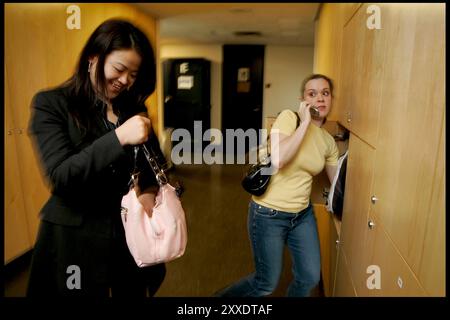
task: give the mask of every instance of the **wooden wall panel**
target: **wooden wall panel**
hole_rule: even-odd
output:
[[[328,213],[325,206],[318,204],[314,204],[314,210],[317,222],[319,236],[321,256],[321,271],[324,291],[326,296],[331,296],[331,292],[330,290],[331,286],[330,277],[330,249],[329,245],[330,229],[329,231],[330,226],[329,221],[330,217],[330,213]]]
[[[371,208],[414,272],[418,274],[423,255],[426,227],[430,220],[430,207],[440,140],[442,130],[445,105],[445,75],[444,71],[445,33],[444,24],[445,12],[443,4],[405,4],[387,4],[383,9],[385,22],[384,27],[388,30],[385,65],[381,111],[381,117],[376,160],[374,193],[380,200]],[[432,219],[439,219],[438,215]],[[444,210],[439,215],[444,215]]]
[[[4,252],[4,263],[6,263],[23,253],[30,248],[31,244],[30,238],[28,232],[28,226],[25,209],[22,188],[20,180],[17,151],[17,138],[14,132],[16,127],[12,115],[10,111],[11,107],[9,97],[5,94],[4,142],[4,152],[5,156],[4,169],[4,237],[5,241]],[[7,78],[7,72],[5,68],[5,91],[9,90]]]
[[[340,247],[346,251],[347,264],[352,276],[356,291],[360,291],[360,286],[365,284],[366,257],[365,253],[367,225],[369,214],[371,191],[373,180],[373,174],[375,150],[361,140],[352,134],[350,135],[349,152],[347,162],[347,172],[345,190],[344,203],[340,241]]]
[[[335,297],[356,297],[357,295],[352,279],[350,271],[347,263],[346,254],[342,247],[340,249],[338,254],[335,284],[333,295]]]
[[[353,17],[359,8],[362,4],[363,3],[344,3],[343,6],[344,13],[343,14],[344,17],[343,18],[344,25],[346,25]]]
[[[360,233],[354,240],[374,246],[377,258],[393,277],[395,273],[404,274],[412,286],[405,291],[392,286],[384,295],[445,295],[445,168],[444,162],[445,101],[445,4],[426,4],[374,3],[381,9],[381,30],[370,30],[365,26],[368,4],[330,13],[325,10],[319,19],[344,15],[345,20],[341,47],[340,94],[334,107],[338,114],[338,121],[366,143],[377,150],[360,161],[374,162],[373,187],[365,191],[379,199],[369,205],[368,212],[384,231],[371,239],[363,236],[364,231],[349,231]],[[357,229],[357,219],[346,220],[344,211],[342,241],[351,275],[358,290],[358,280],[352,263],[362,253],[358,250],[346,249],[346,231]],[[346,185],[352,190],[344,206],[355,207],[365,190]],[[326,67],[336,58],[321,52],[322,65]],[[316,45],[316,48],[325,48],[329,52],[333,51],[324,45]],[[398,253],[393,259],[389,259],[389,254]],[[331,41],[317,36],[320,41]],[[318,22],[320,27],[327,22]],[[387,235],[383,241],[382,234]]]
[[[434,296],[445,296],[446,291],[446,232],[445,187],[446,176],[445,161],[445,126],[442,128],[439,149],[436,165],[436,170],[433,181],[431,203],[428,211],[429,215],[426,227],[422,251],[422,258],[417,268],[418,276],[424,288],[429,295]],[[442,120],[445,121],[445,113]]]
[[[358,296],[400,297],[420,297],[427,296],[417,277],[384,230],[382,225],[372,214],[369,219],[374,223],[374,227],[370,230],[367,226],[367,235],[365,241],[365,254],[367,257],[365,268],[369,266],[375,266],[379,268],[380,283],[380,287],[369,289],[367,282],[368,278],[376,275],[371,273],[363,274],[358,281],[360,285],[355,284]]]
[[[328,120],[336,121],[338,118],[339,98],[340,100],[341,85],[339,79],[341,60],[342,31],[344,22],[344,8],[345,4],[331,3],[322,5],[320,16],[320,19],[316,21],[314,60],[314,73],[321,73],[331,78],[334,83],[334,96],[332,109],[328,117]]]

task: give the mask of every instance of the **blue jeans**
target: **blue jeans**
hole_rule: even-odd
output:
[[[320,279],[320,248],[315,215],[311,204],[305,209],[297,213],[284,212],[262,206],[252,201],[249,203],[248,230],[251,243],[256,271],[221,291],[215,295],[224,297],[249,296],[256,297],[270,295],[277,287],[282,271],[284,245],[287,244],[292,258],[293,265],[292,269],[294,277],[288,288],[287,296],[303,297],[309,296],[311,291],[318,283]]]

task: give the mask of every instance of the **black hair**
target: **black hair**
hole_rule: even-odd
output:
[[[89,38],[82,51],[75,71],[71,78],[62,85],[69,88],[70,94],[76,102],[71,105],[70,111],[78,124],[89,130],[91,117],[93,112],[92,108],[99,98],[91,83],[89,72],[89,59],[94,56],[98,57],[95,77],[97,82],[96,86],[100,95],[106,96],[106,82],[104,72],[104,66],[107,55],[116,50],[133,49],[141,56],[141,62],[137,76],[135,81],[129,89],[124,91],[112,100],[113,108],[117,108],[113,102],[123,100],[125,95],[128,102],[140,105],[152,94],[155,89],[156,81],[156,68],[154,52],[152,47],[148,39],[142,31],[128,21],[119,19],[111,19],[104,22],[98,26]]]

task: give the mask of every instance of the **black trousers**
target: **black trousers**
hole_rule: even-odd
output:
[[[153,296],[161,285],[165,277],[166,269],[164,263],[144,268],[138,268],[128,249],[123,232],[113,236],[93,233],[82,226],[75,227],[58,225],[45,221],[41,221],[37,239],[33,253],[27,291],[27,297],[71,296],[90,297],[140,297]]]

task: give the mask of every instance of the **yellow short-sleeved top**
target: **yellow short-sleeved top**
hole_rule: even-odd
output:
[[[266,192],[261,196],[252,196],[253,201],[261,205],[278,210],[295,213],[307,208],[310,199],[313,177],[318,174],[324,169],[325,165],[337,165],[339,154],[338,149],[333,137],[324,129],[317,126],[311,123],[308,128],[301,144],[296,154],[291,161],[272,176]],[[285,110],[279,114],[271,129],[279,129],[279,132],[285,135],[292,135],[296,129],[297,121],[297,117],[293,111],[289,110]]]

